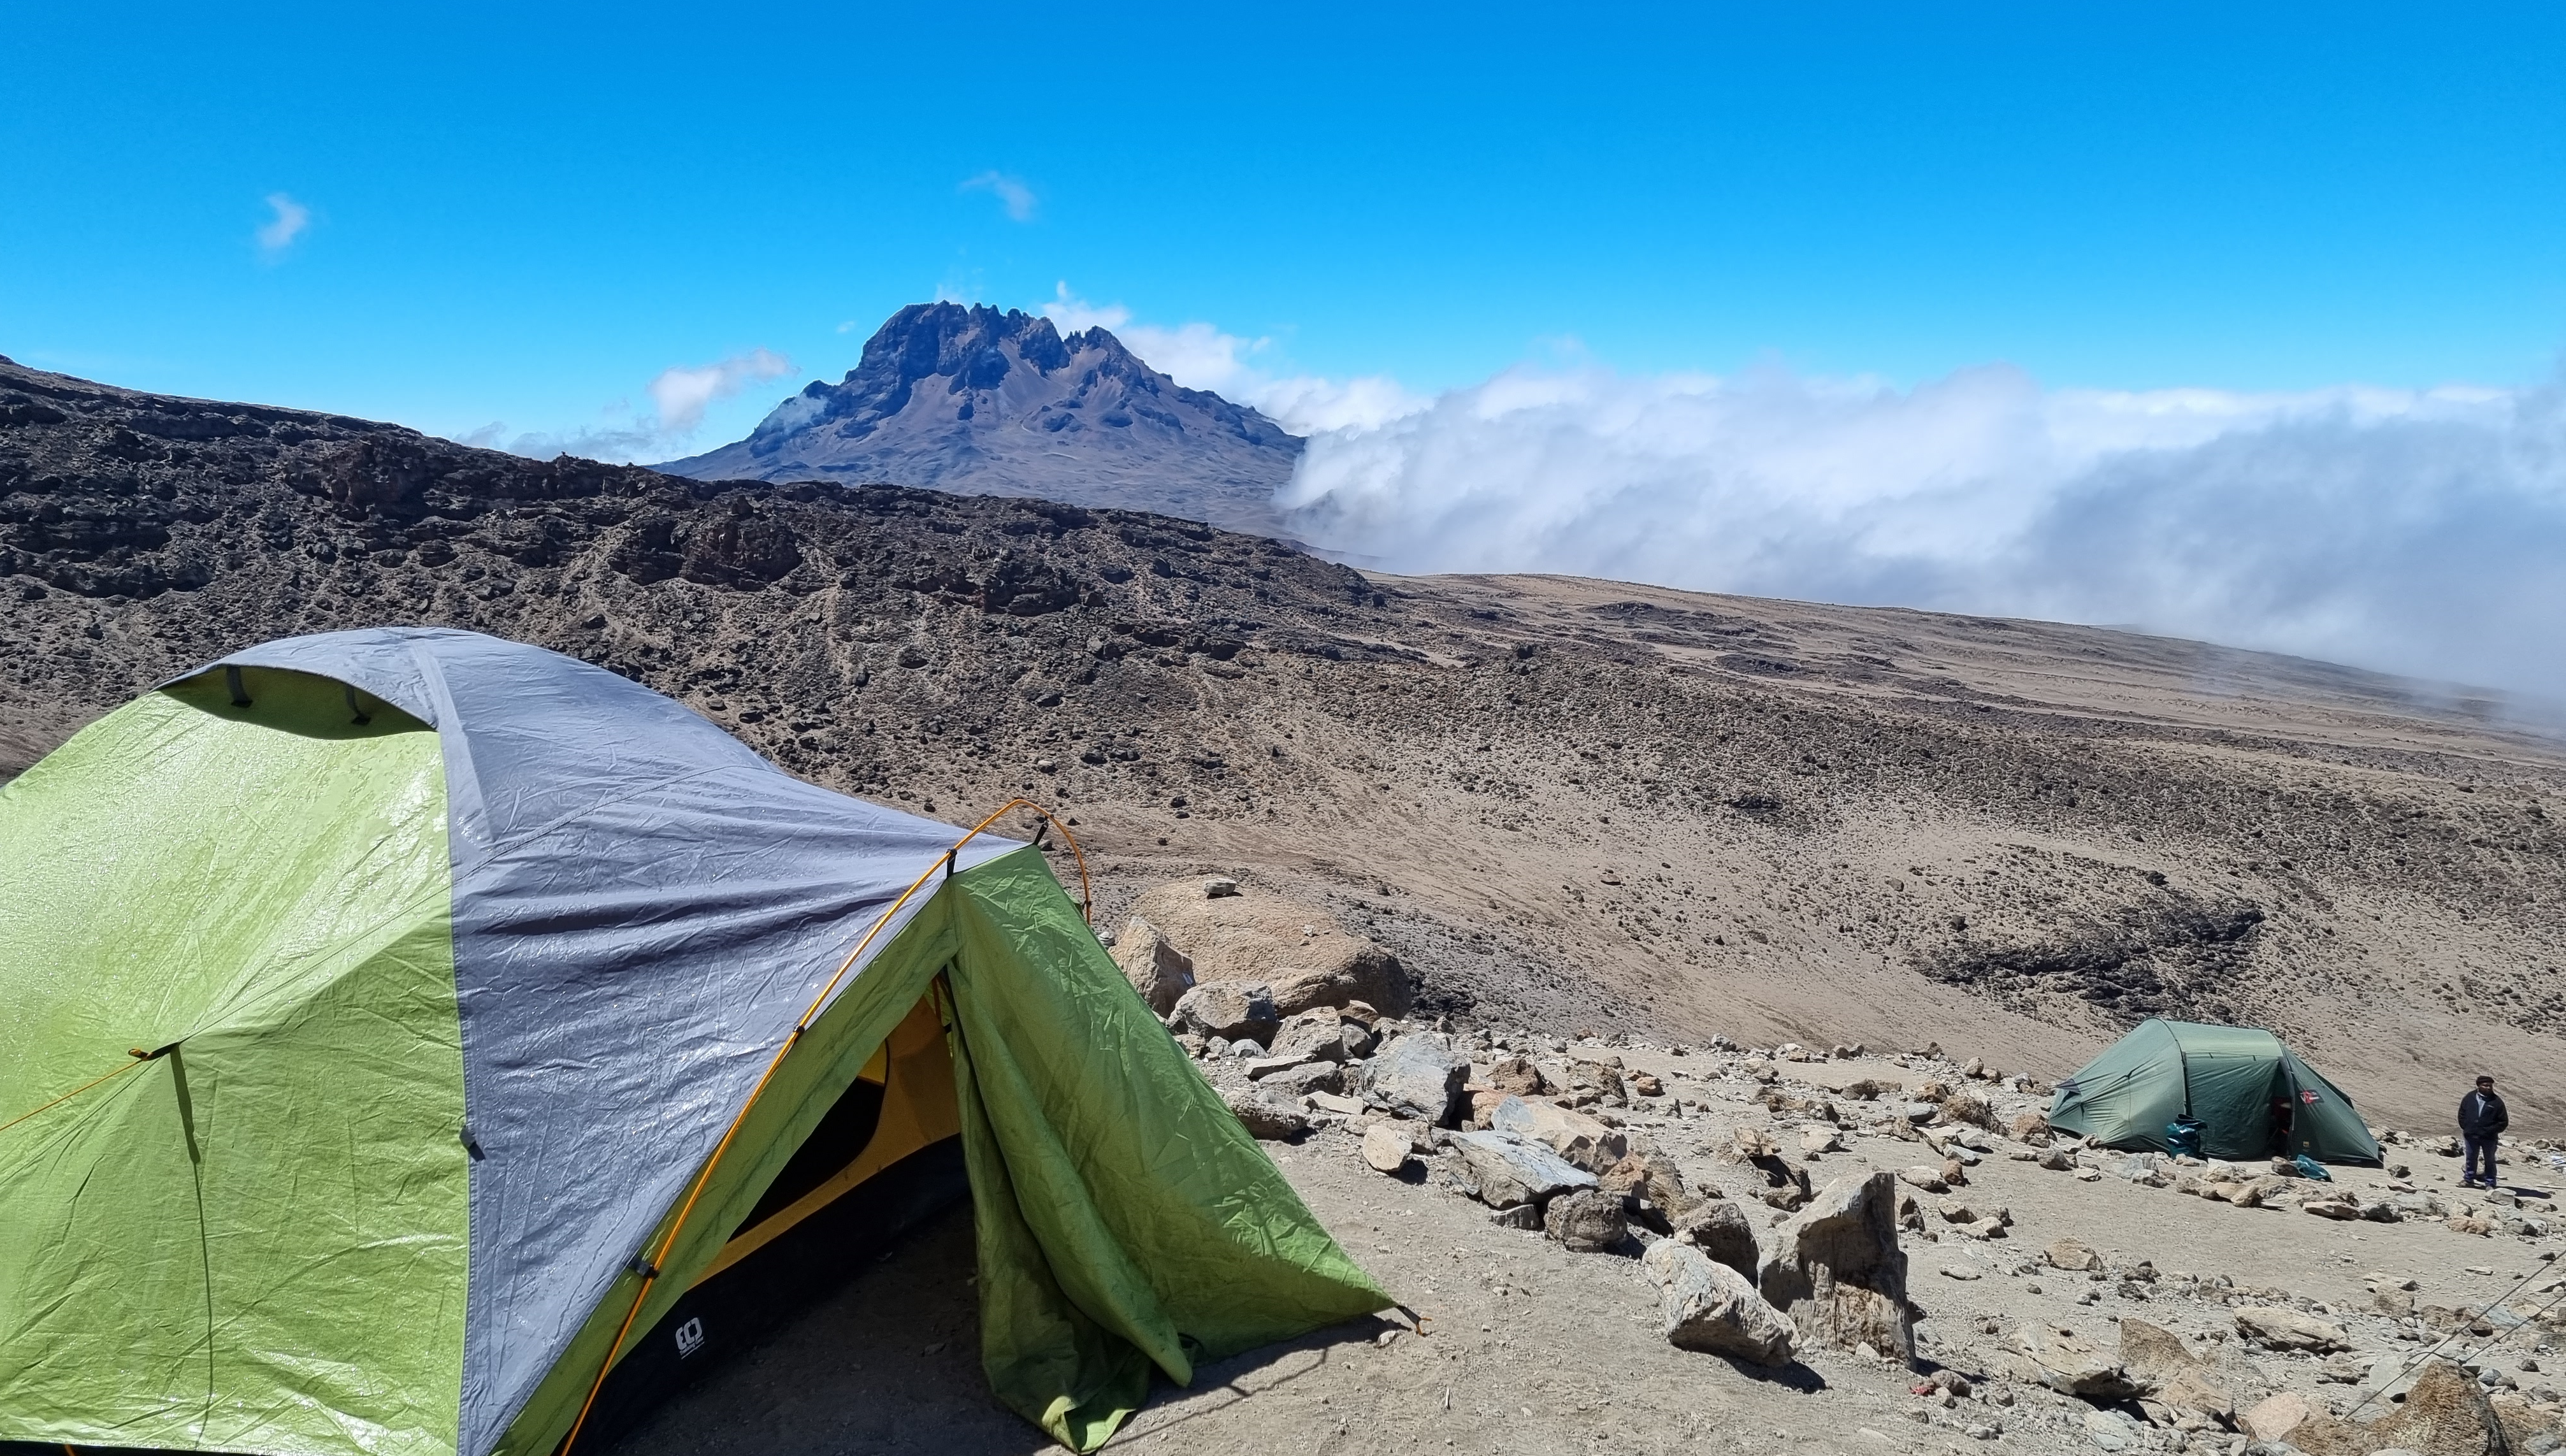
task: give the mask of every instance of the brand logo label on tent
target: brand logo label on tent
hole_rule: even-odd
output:
[[[691,1318],[674,1331],[674,1337],[680,1358],[689,1356],[702,1346],[704,1339],[704,1332],[700,1318]]]
[[[2301,1099],[2305,1104],[2314,1105],[2320,1100],[2319,1093],[2313,1090],[2304,1090],[2301,1094]]]

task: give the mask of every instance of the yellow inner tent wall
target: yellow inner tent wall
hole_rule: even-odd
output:
[[[873,1135],[856,1158],[822,1184],[752,1227],[738,1232],[694,1284],[708,1281],[902,1158],[960,1132],[960,1117],[945,1030],[931,995],[919,999],[860,1072],[859,1080],[883,1087],[883,1102]]]

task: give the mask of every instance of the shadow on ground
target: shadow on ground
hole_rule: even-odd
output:
[[[995,1401],[980,1367],[972,1226],[968,1209],[956,1209],[921,1229],[861,1276],[748,1351],[684,1390],[611,1449],[619,1456],[769,1456],[779,1453],[931,1451],[959,1456],[1026,1456],[1056,1447],[1038,1430]]]
[[[683,1390],[609,1450],[618,1456],[774,1456],[778,1453],[931,1452],[936,1456],[1027,1456],[1061,1449],[992,1396],[980,1364],[973,1232],[968,1209],[957,1209],[916,1232],[867,1272],[756,1346]],[[1387,1325],[1360,1320],[1199,1368],[1191,1391],[1158,1383],[1118,1444],[1180,1428],[1255,1391],[1285,1387],[1328,1363],[1339,1342],[1372,1339]]]

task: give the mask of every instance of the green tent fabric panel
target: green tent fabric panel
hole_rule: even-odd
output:
[[[2224,1159],[2266,1159],[2276,1150],[2271,1106],[2274,1098],[2287,1092],[2277,1055],[2228,1052],[2187,1053],[2185,1062],[2190,1091],[2191,1115],[2203,1124],[2200,1149],[2206,1156]]]
[[[981,1235],[984,1364],[1000,1397],[1076,1449],[1091,1449],[1116,1427],[1145,1393],[1119,1343],[1144,1354],[1177,1383],[1189,1382],[1194,1365],[1388,1307],[1390,1298],[1342,1252],[1106,956],[1035,851],[1022,849],[972,871],[946,886],[960,950],[954,984],[957,1077],[965,1065],[965,1150],[985,1226]]]
[[[462,1338],[468,1162],[448,921],[444,787],[436,735],[394,709],[368,701],[371,724],[353,724],[344,688],[314,677],[249,669],[250,708],[236,710],[219,675],[146,696],[94,725],[0,792],[0,1120],[16,1115],[123,1064],[130,1070],[0,1136],[0,1438],[146,1447],[425,1456],[455,1449]],[[125,1054],[173,1044],[176,1052],[136,1066]]]
[[[2259,1159],[2271,1156],[2276,1148],[2272,1101],[2288,1092],[2282,1068],[2283,1048],[2277,1037],[2263,1029],[2187,1022],[2160,1021],[2181,1051],[2189,1090],[2189,1114],[2203,1124],[2201,1149],[2206,1156],[2227,1159]]]
[[[2049,1120],[2054,1127],[2089,1137],[2108,1146],[2143,1145],[2165,1147],[2164,1126],[2184,1111],[2185,1097],[2180,1051],[2163,1022],[2148,1021],[2117,1042],[2072,1077],[2073,1092],[2063,1086],[2054,1098]]]
[[[953,1045],[973,1205],[984,1369],[998,1398],[1076,1452],[1094,1451],[1146,1402],[1153,1367],[1150,1355],[1087,1316],[1054,1278],[1048,1256],[1024,1215],[963,1038],[954,1037]]]
[[[2322,1161],[2377,1164],[2382,1161],[2382,1150],[2348,1096],[2294,1054],[2283,1051],[2284,1063],[2295,1099],[2292,1129],[2292,1152],[2303,1152]]]

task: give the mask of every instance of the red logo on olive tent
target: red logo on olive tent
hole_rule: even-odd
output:
[[[2319,1100],[2319,1093],[2313,1090],[2302,1091],[2301,1097],[2303,1102],[2310,1105],[2316,1104]]]

